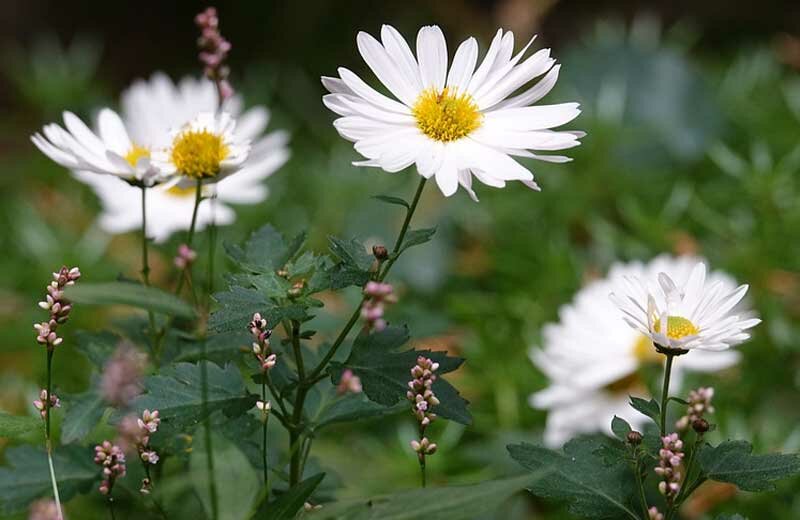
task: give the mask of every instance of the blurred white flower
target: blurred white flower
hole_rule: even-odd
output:
[[[532,152],[568,149],[580,144],[578,140],[585,133],[549,130],[570,122],[580,113],[577,103],[531,106],[547,94],[556,83],[559,68],[546,48],[521,61],[531,42],[513,57],[514,33],[498,30],[483,61],[477,68],[478,46],[474,37],[466,40],[458,47],[448,72],[448,55],[444,35],[438,26],[421,27],[416,38],[416,59],[405,39],[391,26],[383,25],[380,42],[365,32],[358,33],[357,42],[361,55],[380,81],[398,100],[392,99],[375,90],[347,68],[338,68],[339,78],[322,77],[322,83],[331,92],[323,98],[324,104],[341,117],[333,123],[341,136],[355,143],[355,150],[368,159],[354,164],[379,168],[395,173],[415,163],[420,175],[429,178],[433,176],[444,196],[451,196],[460,185],[477,201],[472,185],[472,175],[488,186],[503,187],[507,181],[518,180],[538,191],[532,173],[511,157],[518,156],[553,162],[564,162],[570,159],[559,155],[544,155]],[[515,97],[507,97],[544,73],[543,79]]]
[[[125,125],[115,111],[105,108],[99,112],[97,124],[97,134],[88,128],[77,116],[70,112],[64,112],[63,117],[66,129],[54,123],[45,125],[42,130],[43,135],[38,132],[30,138],[40,151],[62,166],[74,170],[81,170],[118,177],[130,183],[151,186],[166,179],[165,175],[151,163],[149,149],[138,142],[131,139]]]
[[[530,350],[532,362],[551,380],[548,387],[532,395],[530,400],[532,407],[549,410],[543,439],[550,446],[557,447],[577,434],[597,432],[611,433],[610,423],[614,415],[624,418],[635,428],[641,428],[648,419],[628,406],[629,395],[648,397],[648,390],[639,370],[647,365],[661,367],[666,357],[656,352],[648,336],[628,326],[620,317],[620,311],[607,296],[627,278],[653,279],[662,272],[681,282],[689,279],[698,258],[661,255],[646,264],[635,262],[614,264],[605,278],[589,283],[577,293],[571,303],[562,307],[559,312],[559,322],[546,325],[543,329],[543,347]],[[714,352],[697,350],[679,360],[673,368],[673,382],[678,388],[684,371],[714,372],[729,367],[738,361],[739,353],[734,351]],[[737,284],[729,275],[715,270],[707,278],[723,292],[734,290]]]
[[[737,312],[731,313],[747,292],[749,286],[727,287],[718,280],[706,280],[706,265],[700,261],[693,266],[690,276],[676,279],[667,272],[660,272],[655,276],[639,277],[625,276],[610,297],[624,314],[623,320],[632,327],[648,337],[659,347],[678,351],[698,349],[713,351],[725,350],[748,339],[750,335],[746,331],[760,323],[760,319],[748,317]]]

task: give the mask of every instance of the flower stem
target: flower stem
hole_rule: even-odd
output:
[[[146,198],[147,188],[141,185],[141,209],[142,225],[141,230],[142,252],[142,267],[141,272],[144,285],[150,286],[149,276],[150,270],[148,256],[147,222],[146,205]],[[156,329],[155,318],[153,311],[148,309],[148,315],[151,340],[151,354],[155,353],[156,346],[158,339],[158,334]]]
[[[195,232],[199,205],[202,200],[202,178],[197,180],[195,199],[190,226],[187,234],[186,245],[191,248]],[[175,294],[180,294],[183,287],[185,276],[180,276],[176,287]],[[191,269],[191,264],[188,264],[184,271]]]
[[[51,429],[50,425],[51,407],[52,383],[52,360],[54,353],[54,348],[47,348],[47,376],[46,391],[47,393],[44,405],[45,415],[45,431],[46,437],[45,441],[51,482],[54,498],[56,504],[58,520],[63,520],[60,498],[52,457],[53,450],[51,438]]]
[[[389,259],[383,271],[378,278],[378,281],[383,281],[396,260],[400,257],[400,249],[402,245],[413,215],[420,199],[427,180],[425,177],[421,177],[420,181],[411,204],[407,211],[406,216]]]
[[[303,409],[305,400],[309,387],[301,384],[298,388],[293,405],[290,434],[290,445],[296,445],[299,441],[302,428],[301,426]],[[299,377],[301,381],[305,381],[305,372],[300,343],[300,325],[298,321],[293,320],[291,330],[291,340]],[[302,451],[298,445],[291,454],[290,465],[290,487],[297,485],[301,478]]]
[[[201,377],[201,385],[202,407],[204,418],[203,422],[205,447],[207,455],[207,468],[209,476],[209,495],[211,504],[212,520],[218,519],[218,499],[215,478],[213,447],[211,426],[210,419],[210,413],[208,409],[208,375],[207,371],[208,367],[206,340],[204,336],[199,339],[202,344]]]
[[[262,454],[263,474],[265,490],[265,502],[269,502],[270,489],[269,468],[268,464],[267,447],[268,419],[268,414],[263,423],[262,436]],[[262,402],[266,403],[266,381],[263,381],[261,387]]]
[[[207,295],[205,305],[210,313],[211,297],[214,290],[214,273],[217,232],[217,228],[215,216],[216,202],[216,194],[210,199],[211,209],[211,221],[209,227],[209,253],[207,275]]]
[[[114,502],[113,498],[109,495],[107,502],[111,520],[115,520],[115,518],[114,505],[113,507]]]
[[[669,387],[673,361],[674,359],[674,355],[666,352],[666,360],[663,385],[661,405],[660,428],[661,437],[666,436],[666,423]]]

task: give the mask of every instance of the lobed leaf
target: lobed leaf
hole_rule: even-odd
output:
[[[647,400],[645,399],[629,395],[631,407],[650,418],[657,424],[659,424],[661,411],[659,403],[654,399]]]
[[[744,491],[766,491],[774,489],[773,481],[800,474],[800,457],[796,454],[780,454],[752,455],[752,445],[745,441],[726,441],[715,447],[708,445],[703,446],[698,455],[698,460],[705,475],[710,479],[734,484]]]
[[[40,417],[24,416],[16,416],[0,411],[0,437],[10,439],[18,439],[38,431],[42,431],[43,427],[43,422]]]
[[[291,241],[287,242],[282,235],[272,225],[268,224],[256,230],[242,246],[225,244],[226,252],[231,260],[244,270],[256,273],[265,273],[274,272],[284,267],[299,251],[305,242],[306,236],[304,232],[297,235]]]

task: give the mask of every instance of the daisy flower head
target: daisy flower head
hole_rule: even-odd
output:
[[[623,314],[623,319],[629,326],[651,339],[657,351],[673,355],[679,355],[695,349],[713,351],[725,350],[750,338],[748,330],[758,324],[761,320],[737,312],[736,307],[748,291],[748,284],[730,288],[718,281],[707,280],[706,265],[702,262],[696,262],[687,278],[676,280],[667,273],[659,272],[656,277],[648,278],[626,277],[611,295],[611,299]]]
[[[617,263],[611,267],[606,277],[590,282],[575,295],[572,301],[559,309],[559,321],[545,325],[542,331],[542,345],[531,348],[530,356],[534,364],[549,380],[548,387],[531,395],[530,402],[534,408],[548,410],[544,439],[549,446],[557,447],[577,434],[599,432],[611,434],[610,423],[615,415],[625,419],[636,429],[641,429],[648,419],[629,406],[629,395],[650,396],[645,376],[647,367],[662,367],[666,357],[656,351],[649,336],[620,320],[620,311],[607,295],[630,278],[651,279],[663,272],[681,283],[689,279],[699,258],[661,255],[646,263],[639,262]],[[734,350],[722,351],[695,350],[673,367],[673,383],[678,387],[687,372],[717,372],[738,363],[739,353]],[[719,287],[722,292],[732,292],[738,286],[732,277],[722,271],[713,271],[707,274],[708,282]],[[747,316],[751,313],[743,303],[736,310]]]
[[[71,170],[78,170],[111,175],[122,179],[133,185],[151,186],[167,179],[168,175],[157,168],[151,160],[151,149],[132,139],[124,123],[117,113],[105,107],[99,113],[97,121],[97,134],[93,131],[74,114],[68,111],[63,114],[64,128],[54,123],[44,126],[41,133],[34,134],[31,139],[35,146],[46,155],[57,163]]]
[[[421,27],[416,38],[416,58],[405,39],[391,26],[383,25],[380,41],[362,31],[357,36],[358,49],[371,70],[395,99],[378,92],[347,68],[338,68],[339,77],[322,77],[322,83],[330,93],[323,97],[324,105],[340,116],[333,124],[341,136],[355,143],[354,149],[367,159],[354,165],[380,168],[393,173],[415,164],[419,174],[426,178],[434,177],[442,193],[451,197],[461,185],[475,201],[472,178],[492,187],[504,187],[507,181],[520,181],[533,189],[539,189],[530,171],[512,157],[524,157],[553,162],[567,162],[568,157],[538,153],[572,148],[579,145],[582,132],[552,130],[575,119],[580,113],[577,103],[532,106],[549,92],[556,83],[560,67],[550,55],[550,49],[542,49],[523,59],[533,40],[515,55],[513,33],[498,30],[483,60],[478,65],[478,45],[475,38],[469,38],[459,45],[448,70],[448,53],[444,35],[438,26]],[[517,95],[509,97],[543,74],[542,79]]]
[[[237,136],[234,131],[236,124],[235,119],[227,113],[202,112],[178,129],[172,132],[171,144],[165,149],[154,152],[153,161],[160,169],[168,174],[198,181],[206,180],[216,182],[240,170],[245,162],[250,150],[250,141]]]

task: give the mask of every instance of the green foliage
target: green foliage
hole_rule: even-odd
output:
[[[313,427],[317,430],[333,424],[369,419],[395,414],[409,408],[405,403],[398,403],[392,406],[386,406],[370,400],[362,393],[357,394],[347,393],[340,396],[329,382],[323,381],[312,389],[307,398],[306,404]]]
[[[630,404],[633,408],[651,419],[657,424],[659,424],[661,411],[659,403],[654,399],[647,400],[634,396],[630,396]]]
[[[9,466],[0,468],[0,512],[8,514],[23,510],[35,499],[49,493],[52,488],[49,473],[47,454],[42,447],[20,446],[6,450],[5,455]],[[79,492],[86,492],[90,489],[92,482],[100,478],[100,471],[93,461],[93,449],[71,445],[57,448],[52,458],[62,500],[67,501]]]
[[[421,229],[409,230],[406,234],[397,255],[408,249],[415,246],[425,244],[431,240],[436,232],[436,228],[429,228],[425,229]]]
[[[253,233],[243,246],[225,244],[225,248],[229,258],[237,264],[242,270],[260,274],[272,273],[285,267],[287,263],[298,253],[305,241],[306,237],[305,233],[301,233],[288,242],[284,238],[272,225],[266,224]]]
[[[373,198],[389,204],[397,205],[407,208],[405,209],[410,209],[410,204],[405,200],[399,197],[384,195],[377,195],[372,197]]]
[[[463,359],[449,356],[444,352],[433,352],[429,350],[400,350],[410,339],[407,327],[388,326],[384,330],[374,332],[362,331],[354,341],[349,357],[343,362],[331,363],[331,381],[337,383],[344,369],[349,368],[360,377],[364,392],[369,399],[384,406],[391,406],[406,399],[411,368],[415,365],[418,356],[425,356],[440,364],[432,389],[440,401],[440,405],[434,407],[434,412],[441,417],[468,425],[472,419],[467,407],[468,402],[460,396],[457,390],[440,376],[455,370],[463,363]]]
[[[82,439],[95,427],[102,417],[107,406],[97,388],[97,382],[93,382],[90,388],[85,393],[65,397],[66,409],[61,427],[61,440],[63,444],[68,444]]]
[[[538,472],[531,475],[483,482],[476,484],[457,486],[424,488],[368,498],[345,500],[326,505],[319,511],[315,512],[314,516],[323,519],[331,519],[366,520],[370,519],[393,520],[410,520],[424,518],[445,518],[449,520],[468,520],[480,517],[482,514],[494,511],[514,494],[547,476],[547,472]]]
[[[623,419],[615,415],[612,420],[611,427],[612,431],[617,438],[622,441],[626,441],[627,435],[632,429],[629,423]]]
[[[92,332],[83,330],[76,333],[77,341],[77,350],[83,354],[98,370],[102,370],[106,362],[114,352],[122,339],[115,334],[108,331]]]
[[[296,304],[277,305],[257,289],[234,286],[227,291],[214,294],[214,299],[219,305],[219,309],[212,314],[209,320],[209,327],[218,332],[225,332],[245,329],[247,324],[251,320],[254,313],[259,312],[271,325],[286,319],[294,319],[301,320],[306,317],[304,305]]]
[[[734,484],[744,491],[768,491],[774,489],[774,481],[800,473],[800,456],[793,454],[782,454],[752,455],[752,445],[745,441],[726,441],[715,447],[708,445],[703,446],[698,457],[703,473],[710,479]]]
[[[240,372],[235,366],[229,364],[221,367],[211,362],[204,361],[197,364],[179,363],[162,369],[160,373],[146,378],[144,382],[145,393],[133,401],[132,405],[140,414],[144,409],[159,410],[163,422],[159,434],[164,430],[186,432],[208,416],[203,411],[201,387],[201,363],[207,364],[208,386],[208,412],[222,411],[229,418],[243,414],[254,406],[257,396],[247,392]]]
[[[40,417],[22,416],[16,416],[0,411],[0,437],[4,438],[15,439],[21,438],[43,429],[43,422]]]
[[[127,305],[166,314],[187,318],[196,317],[193,307],[177,297],[160,289],[127,282],[82,283],[65,288],[65,297],[76,303],[95,305]]]
[[[591,437],[580,437],[572,440],[565,445],[562,453],[526,443],[509,445],[508,450],[512,458],[525,468],[535,472],[547,471],[547,478],[533,482],[529,488],[534,495],[542,497],[568,501],[571,513],[588,518],[613,518],[626,517],[637,519],[634,503],[635,497],[634,479],[630,469],[624,460],[617,458],[613,463],[598,454],[608,440]]]
[[[375,259],[367,250],[365,245],[357,239],[346,240],[331,236],[329,240],[330,252],[339,260],[327,272],[327,284],[331,289],[335,290],[351,286],[363,286],[370,278],[370,270]]]
[[[324,473],[320,473],[304,480],[294,487],[288,490],[273,501],[265,505],[257,517],[264,520],[285,520],[295,518],[296,513],[302,508],[304,504],[326,475]]]

